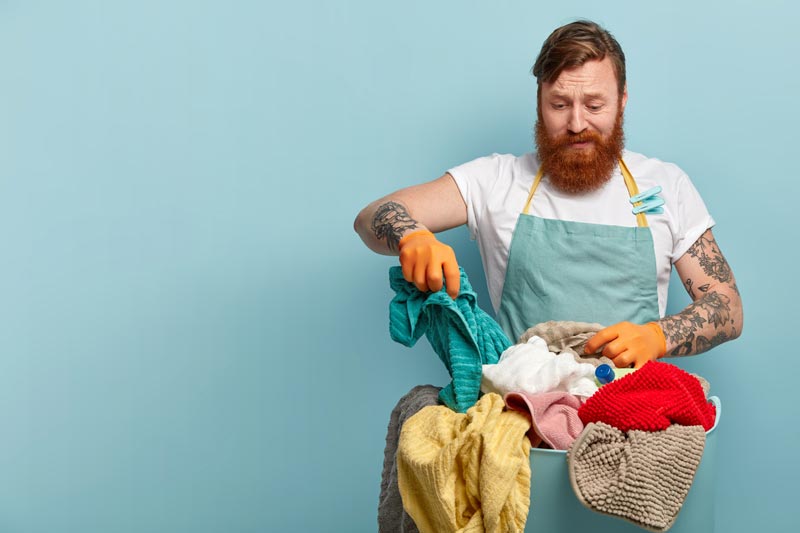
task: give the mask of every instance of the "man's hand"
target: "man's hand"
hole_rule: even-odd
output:
[[[586,354],[594,354],[601,346],[605,344],[602,354],[612,360],[617,368],[623,368],[634,364],[635,368],[639,368],[648,362],[664,356],[666,352],[666,343],[664,334],[659,324],[652,322],[642,325],[638,325],[628,322],[620,322],[596,333],[586,344],[584,350]]]
[[[432,232],[425,230],[419,230],[405,235],[399,242],[399,256],[403,274],[405,280],[414,284],[422,292],[432,291],[437,292],[443,288],[443,273],[448,295],[455,299],[460,291],[460,274],[454,251],[451,247],[438,241]]]

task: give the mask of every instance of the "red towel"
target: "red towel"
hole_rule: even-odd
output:
[[[716,414],[714,405],[708,402],[699,381],[693,376],[674,365],[662,362],[649,362],[634,372],[603,386],[579,408],[578,414],[583,423],[604,422],[624,432],[632,430],[661,431],[673,424],[688,426],[701,425],[707,431],[713,426]]]

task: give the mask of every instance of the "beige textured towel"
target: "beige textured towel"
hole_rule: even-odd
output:
[[[588,509],[622,518],[651,531],[664,532],[672,526],[690,488],[703,453],[706,435],[702,426],[688,426],[672,425],[663,431],[651,432],[632,430],[626,434],[611,426],[601,422],[588,424],[581,435],[573,442],[567,456],[570,481],[577,497]]]
[[[556,353],[570,353],[578,363],[589,363],[596,367],[603,363],[614,366],[610,359],[603,356],[596,356],[584,355],[584,348],[587,341],[597,332],[605,327],[596,323],[591,323],[567,321],[548,321],[534,326],[525,331],[519,338],[518,343],[524,343],[533,336],[537,336],[545,340],[550,351]]]
[[[401,432],[397,454],[398,483],[404,507],[422,533],[467,532],[523,532],[530,503],[530,442],[526,435],[529,425],[527,418],[519,412],[505,411],[503,399],[498,394],[490,393],[485,395],[463,415],[443,406],[425,407],[406,421]]]

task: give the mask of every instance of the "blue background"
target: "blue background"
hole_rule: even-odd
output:
[[[745,304],[746,325],[741,339],[679,364],[708,378],[724,405],[718,452],[718,531],[791,531],[797,526],[798,422],[796,406],[797,240],[791,199],[798,196],[797,143],[800,41],[796,24],[800,10],[788,1],[664,2],[340,2],[0,0],[0,532],[374,531],[387,416],[398,398],[417,383],[445,384],[448,377],[425,340],[411,350],[391,342],[388,332],[388,268],[397,261],[366,250],[351,225],[363,205],[395,189],[436,178],[451,166],[494,152],[522,153],[531,149],[536,81],[528,72],[548,32],[580,16],[594,19],[613,31],[628,55],[629,99],[626,120],[628,148],[677,163],[691,176],[717,221],[715,234],[736,274]],[[478,289],[482,308],[490,308],[476,247],[461,227],[445,234]],[[689,302],[678,282],[672,284],[670,310],[674,313]]]

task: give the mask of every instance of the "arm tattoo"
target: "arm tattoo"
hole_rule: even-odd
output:
[[[659,321],[668,343],[676,345],[667,355],[687,355],[705,352],[722,343],[738,336],[737,327],[731,315],[730,298],[726,295],[715,292],[709,292],[691,304],[681,313],[663,318]]]
[[[686,289],[688,293],[692,299],[693,301],[695,298],[695,294],[693,288],[692,290],[693,281],[691,278],[687,278],[684,284]]]
[[[371,224],[371,228],[378,240],[385,239],[390,250],[397,251],[399,246],[399,242],[402,236],[407,230],[419,228],[418,222],[411,218],[404,206],[396,202],[389,201],[379,206],[376,211]]]
[[[702,353],[739,336],[742,326],[741,304],[738,298],[739,292],[732,272],[728,263],[722,254],[711,232],[707,231],[696,240],[686,252],[700,267],[707,278],[702,279],[698,285],[698,279],[686,278],[683,285],[694,302],[678,314],[665,317],[659,321],[670,349],[667,355],[688,355]],[[726,290],[716,291],[717,286],[729,288],[735,295]]]
[[[688,293],[693,300],[697,299],[696,298],[696,294],[693,288],[694,282],[691,278],[687,278],[684,284]],[[707,283],[696,288],[703,293],[707,293],[710,288],[710,284]]]
[[[719,248],[713,237],[709,238],[704,234],[688,249],[686,253],[697,259],[705,274],[714,280],[723,283],[730,283],[733,279],[732,272],[727,261],[721,253]]]

